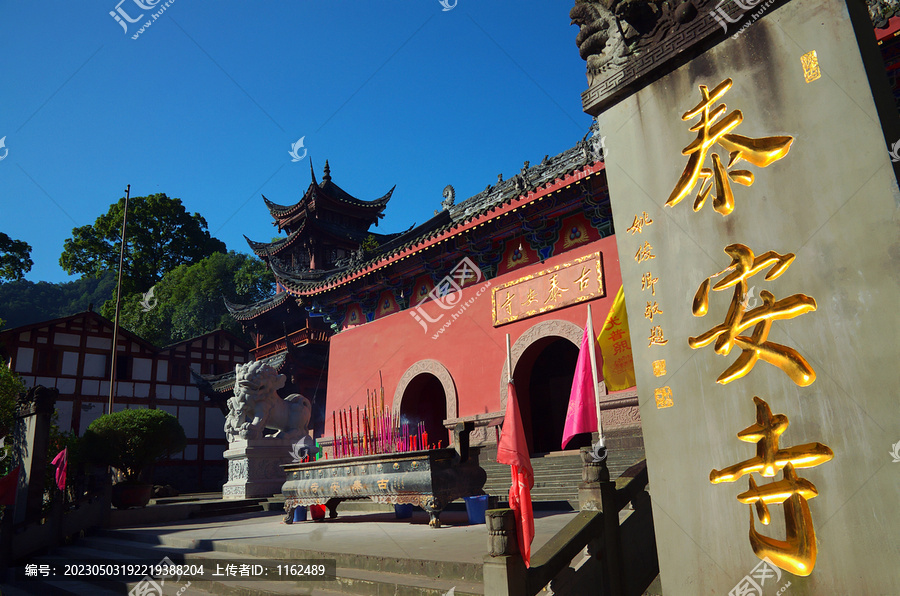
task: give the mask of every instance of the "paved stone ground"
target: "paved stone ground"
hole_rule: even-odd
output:
[[[239,542],[247,554],[270,556],[272,548],[313,549],[323,553],[341,553],[381,557],[481,564],[488,548],[487,528],[483,524],[469,525],[465,512],[448,511],[441,514],[442,528],[429,528],[427,514],[417,511],[410,520],[397,520],[393,513],[340,512],[335,520],[301,522],[289,525],[282,523],[282,513],[266,512],[219,518],[185,521],[128,528],[127,534],[158,538],[161,544],[185,545],[206,550],[218,550],[212,543]],[[535,512],[535,539],[531,548],[534,553],[572,519],[578,512],[540,512]]]

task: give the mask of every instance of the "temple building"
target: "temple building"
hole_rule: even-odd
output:
[[[472,444],[483,449],[486,462],[497,442],[506,402],[506,335],[510,335],[513,370],[531,454],[538,456],[559,451],[578,349],[587,319],[587,303],[593,305],[594,328],[601,329],[621,283],[603,162],[597,140],[589,134],[572,148],[532,166],[528,161],[511,179],[499,179],[474,196],[457,203],[452,185],[445,187],[440,207],[428,221],[396,234],[374,234],[370,229],[381,217],[394,190],[373,201],[358,200],[333,183],[327,162],[321,183],[314,177],[299,203],[285,207],[263,198],[276,227],[287,236],[274,243],[247,242],[275,273],[279,291],[274,297],[250,306],[228,305],[233,315],[257,338],[253,357],[269,360],[293,382],[281,394],[298,391],[315,400],[315,438],[331,454],[335,412],[363,407],[375,395],[404,422],[424,425],[431,444],[449,445],[451,427],[462,420],[475,422]],[[640,420],[633,391],[606,396],[603,416],[609,444],[628,450],[624,466],[641,457]],[[231,389],[228,377],[206,379],[225,394]],[[566,446],[569,450],[588,445],[590,437],[583,434]]]

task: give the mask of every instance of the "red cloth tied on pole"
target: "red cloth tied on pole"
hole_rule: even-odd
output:
[[[0,478],[0,505],[14,505],[15,503],[18,486],[18,482],[21,466],[19,466],[2,478]]]
[[[510,381],[508,385],[508,392],[505,416],[498,448],[497,462],[511,466],[512,483],[509,494],[510,508],[514,509],[517,525],[519,547],[526,566],[530,568],[530,552],[535,533],[533,512],[530,491],[534,484],[534,475],[517,400],[514,384]]]
[[[67,448],[65,448],[55,456],[51,463],[57,467],[55,474],[56,483],[60,491],[65,490],[67,469]]]

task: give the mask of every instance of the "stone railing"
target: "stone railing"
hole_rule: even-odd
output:
[[[579,498],[583,510],[557,534],[532,555],[530,568],[526,568],[518,547],[515,517],[512,509],[487,510],[486,519],[489,536],[489,554],[485,556],[483,573],[486,593],[495,596],[534,596],[549,584],[554,593],[587,593],[588,586],[602,584],[602,593],[620,595],[641,594],[658,573],[654,535],[648,495],[645,490],[648,483],[646,465],[643,461],[629,469],[615,482],[610,481],[604,462],[595,462],[586,447],[582,452],[584,482],[579,485]],[[569,566],[586,546],[588,559],[573,570]],[[620,527],[620,513],[631,502],[635,509]],[[628,539],[623,550],[622,535]]]

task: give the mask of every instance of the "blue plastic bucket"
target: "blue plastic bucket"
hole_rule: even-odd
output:
[[[395,504],[394,507],[395,515],[396,519],[408,519],[412,517],[413,509],[413,504]]]
[[[468,517],[469,525],[480,524],[485,524],[485,514],[488,507],[489,495],[479,495],[481,496],[466,497],[464,498]]]
[[[304,506],[299,506],[294,509],[293,516],[293,522],[302,522],[307,520],[307,508]]]

